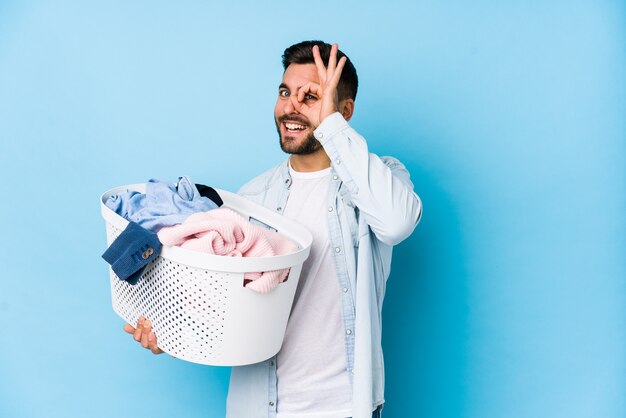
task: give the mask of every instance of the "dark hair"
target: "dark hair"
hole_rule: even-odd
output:
[[[321,57],[327,67],[332,46],[322,41],[313,40],[315,41],[304,41],[293,45],[285,49],[282,58],[282,63],[285,71],[290,64],[304,64],[315,63],[312,50],[313,46],[318,45]],[[355,101],[358,87],[358,79],[355,67],[347,56],[339,50],[337,53],[337,60],[345,56],[347,60],[344,66],[340,79],[338,87],[338,95],[339,100],[350,97]]]

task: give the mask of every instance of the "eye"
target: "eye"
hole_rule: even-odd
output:
[[[282,90],[279,90],[279,97],[288,97],[289,95],[289,91],[284,89],[280,89]]]
[[[311,94],[305,94],[304,99],[307,100],[317,100],[317,97]]]

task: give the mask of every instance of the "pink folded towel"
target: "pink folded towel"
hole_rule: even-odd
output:
[[[179,246],[186,249],[217,255],[239,257],[262,257],[278,255],[294,252],[299,248],[294,242],[276,232],[268,230],[253,224],[231,209],[225,208],[219,208],[206,212],[200,212],[192,214],[181,224],[162,228],[158,233],[158,238],[164,245],[173,246]],[[266,293],[274,289],[278,284],[286,279],[289,269],[283,269],[267,272],[245,273],[244,278],[247,283],[246,287],[262,293]]]

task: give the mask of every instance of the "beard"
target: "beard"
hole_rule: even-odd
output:
[[[296,138],[287,133],[284,137],[281,132],[281,125],[286,121],[292,121],[308,127],[310,126],[308,122],[299,118],[292,116],[289,117],[283,116],[279,118],[275,118],[275,122],[279,138],[280,146],[283,152],[295,155],[308,155],[317,152],[322,146],[320,142],[315,137],[311,131],[300,144],[296,143]]]

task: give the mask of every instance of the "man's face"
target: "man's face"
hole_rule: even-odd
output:
[[[281,148],[285,153],[303,155],[312,154],[320,149],[321,145],[313,135],[314,128],[307,117],[298,111],[297,95],[299,88],[310,82],[319,83],[319,77],[315,64],[290,64],[285,71],[280,85],[274,112],[276,126],[279,136]],[[311,105],[318,99],[311,95],[307,95],[303,103]]]

